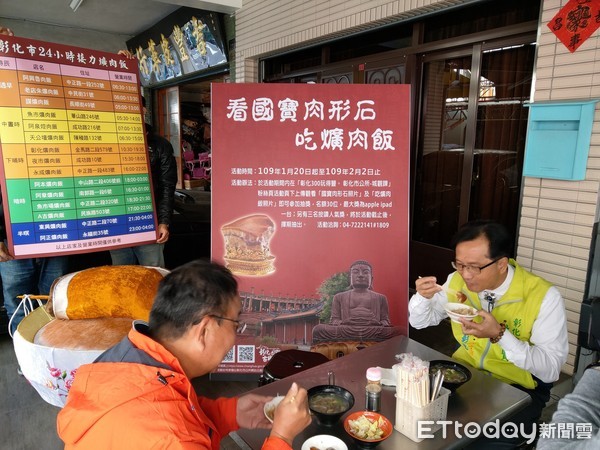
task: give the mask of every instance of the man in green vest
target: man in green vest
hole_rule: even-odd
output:
[[[507,420],[517,425],[522,424],[529,434],[536,423],[549,397],[552,383],[559,378],[561,367],[566,361],[568,353],[568,340],[564,302],[557,288],[547,281],[525,270],[511,257],[513,248],[511,236],[503,225],[488,221],[476,221],[465,224],[454,237],[455,260],[452,264],[455,271],[449,275],[443,286],[438,285],[436,277],[422,277],[415,281],[417,293],[409,301],[409,322],[415,328],[419,329],[438,324],[448,316],[444,306],[450,302],[458,302],[475,308],[479,317],[472,321],[460,318],[460,323],[451,322],[452,330],[458,346],[453,358],[492,375],[529,393],[533,402],[524,410]],[[485,442],[485,448],[513,448],[519,439],[501,439],[494,442]]]

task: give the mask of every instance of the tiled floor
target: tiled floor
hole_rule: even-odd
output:
[[[17,371],[17,363],[10,337],[2,333],[0,340],[0,420],[2,432],[0,439],[0,449],[13,450],[62,450],[63,446],[56,432],[56,416],[59,409],[46,403]],[[248,381],[238,382],[209,380],[207,376],[194,380],[194,386],[198,392],[209,397],[239,395],[255,387],[257,383]],[[448,355],[454,350],[454,345],[450,337],[449,324],[444,324],[421,331],[411,330],[411,337]],[[549,421],[555,408],[556,401],[571,390],[571,377],[563,376],[552,391],[555,397],[545,411],[542,420]],[[237,448],[233,439],[227,438],[222,441],[221,448],[227,450]]]

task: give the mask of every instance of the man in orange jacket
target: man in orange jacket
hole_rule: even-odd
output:
[[[214,370],[235,342],[236,332],[243,332],[245,325],[238,320],[241,309],[237,283],[230,271],[219,264],[202,261],[194,261],[177,268],[161,281],[147,324],[137,320],[127,337],[99,357],[94,363],[82,366],[78,369],[65,406],[58,415],[57,428],[66,449],[146,449],[150,448],[173,449],[218,449],[222,437],[239,428],[271,428],[263,413],[263,406],[271,397],[248,394],[239,398],[207,399],[196,395],[189,380]],[[277,408],[269,437],[265,441],[263,449],[289,449],[295,436],[311,422],[306,390],[294,383]]]

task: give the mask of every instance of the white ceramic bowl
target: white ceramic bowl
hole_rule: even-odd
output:
[[[340,439],[334,436],[330,435],[316,435],[306,440],[302,445],[301,450],[309,450],[312,448],[316,448],[320,450],[332,449],[335,450],[348,450],[347,445]]]
[[[474,308],[464,304],[458,303],[448,303],[444,306],[446,311],[451,320],[457,323],[460,323],[459,318],[462,318],[468,320],[473,320],[477,315],[477,310]]]
[[[281,402],[284,397],[280,395],[275,397],[264,405],[264,413],[267,418],[270,422],[273,422],[274,414],[274,412],[279,403]]]

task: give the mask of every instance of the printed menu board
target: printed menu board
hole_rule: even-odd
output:
[[[137,70],[137,61],[109,53],[13,37],[3,36],[0,40],[0,142],[2,182],[1,189],[9,249],[16,258],[87,252],[156,241],[156,225]]]

